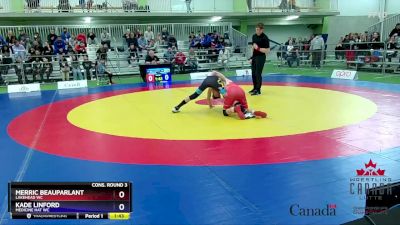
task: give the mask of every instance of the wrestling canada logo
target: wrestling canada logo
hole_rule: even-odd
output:
[[[356,170],[357,174],[357,176],[384,176],[386,170],[376,169],[377,165],[377,163],[373,163],[373,162],[370,158],[370,162],[369,160],[368,164],[365,164],[365,171],[364,169]]]
[[[349,190],[351,195],[356,197],[364,203],[365,203],[365,200],[382,200],[382,193],[372,192],[367,196],[369,189],[384,186],[391,183],[391,178],[386,176],[385,173],[386,171],[378,166],[378,163],[374,163],[371,158],[368,163],[364,163],[364,168],[356,169],[355,177],[350,178],[350,183]],[[363,207],[353,207],[353,214],[363,214],[370,211],[384,211],[384,209],[375,209]],[[389,187],[384,189],[386,194],[391,194],[391,189],[390,185],[387,186]]]

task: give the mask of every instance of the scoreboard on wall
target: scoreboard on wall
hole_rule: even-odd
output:
[[[132,184],[129,182],[81,182],[76,183],[68,182],[60,183],[38,182],[9,182],[8,198],[8,210],[12,219],[115,219],[124,220],[129,219],[132,211]]]

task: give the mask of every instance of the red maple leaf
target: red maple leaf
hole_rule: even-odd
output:
[[[368,164],[365,164],[365,168],[371,167],[376,168],[376,164],[377,166],[376,162],[375,165],[370,158],[370,160]]]
[[[385,170],[378,169],[377,172],[378,175],[380,176],[384,176]]]
[[[365,172],[362,168],[361,170],[357,170],[357,176],[362,176],[366,173]]]

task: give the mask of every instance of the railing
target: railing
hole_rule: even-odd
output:
[[[22,1],[20,0],[2,0],[0,10],[3,12],[13,12],[17,11],[50,13],[67,12],[79,13],[114,12],[125,12],[129,13],[134,12],[186,13],[221,12],[236,12],[234,0],[193,0],[189,1],[183,0],[148,0],[146,5],[139,5],[137,0],[24,0],[24,9],[15,9],[15,7],[10,7],[12,1]],[[295,4],[290,0],[246,0],[248,8],[239,10],[241,12],[249,10],[264,12],[283,11],[299,11],[303,12],[314,11],[337,11],[337,0],[326,0],[326,3],[320,4],[314,0],[297,0]]]
[[[37,31],[43,41],[47,40],[47,35],[53,30],[58,35],[63,32],[63,28],[67,28],[68,32],[72,35],[76,35],[80,33],[88,34],[91,31],[95,33],[98,38],[104,30],[119,42],[122,42],[122,37],[128,29],[133,32],[138,28],[143,34],[150,25],[155,37],[165,28],[170,34],[174,34],[177,40],[188,40],[189,32],[196,32],[211,33],[215,31],[223,35],[225,33],[231,33],[232,25],[231,23],[190,24],[170,24],[132,24],[110,25],[52,25],[30,26],[0,26],[0,35],[6,36],[8,32],[12,32],[16,36],[20,35],[20,31],[25,32],[31,39]]]
[[[327,0],[323,2],[322,1],[318,2],[315,0],[298,0],[294,1],[290,0],[252,0],[252,5],[253,11],[260,12],[269,12],[280,11],[285,12],[296,11],[300,12],[321,11],[338,11],[338,0]]]
[[[368,28],[368,32],[370,33],[377,32],[381,33],[382,31],[381,37],[385,39],[388,38],[389,35],[392,30],[396,25],[396,24],[400,22],[400,14],[398,14],[385,19],[383,22],[379,22],[375,24],[374,24]],[[382,28],[383,25],[383,30]]]
[[[139,64],[145,64],[144,59],[148,51],[138,51],[137,58],[131,59],[128,51],[118,52],[116,47],[104,54],[100,54],[96,55],[94,46],[88,46],[88,50],[86,54],[68,54],[61,57],[60,55],[30,55],[26,53],[27,57],[21,58],[20,53],[13,56],[4,57],[11,59],[6,63],[0,64],[0,84],[24,83],[35,82],[52,82],[60,80],[95,78],[97,77],[97,67],[105,58],[105,64],[108,71],[114,75],[130,75],[139,74]],[[195,50],[195,59],[190,61],[188,52],[185,53],[187,61],[183,64],[176,64],[173,59],[164,57],[163,53],[167,52],[165,48],[159,48],[157,54],[161,63],[171,63],[178,68],[174,72],[181,72],[182,69],[187,72],[208,71],[215,69],[220,69],[241,68],[249,66],[248,62],[243,53],[234,53],[234,48],[226,47],[223,54],[212,54],[210,49],[199,49]],[[89,56],[87,60],[83,56]],[[76,55],[77,59],[73,59]]]
[[[283,45],[283,47],[274,51],[272,51],[269,58],[278,61],[277,66],[313,67],[348,68],[358,70],[365,70],[386,73],[400,73],[400,55],[397,49],[388,49],[388,45],[387,42],[362,42],[360,43],[346,43],[341,46],[344,48],[335,48],[339,46],[326,46],[326,50],[309,50],[309,45],[297,45],[290,51],[287,50],[287,46]],[[397,46],[400,47],[400,41]]]
[[[244,47],[248,45],[248,39],[247,35],[240,32],[232,28],[232,32],[231,37],[233,46],[235,46]]]

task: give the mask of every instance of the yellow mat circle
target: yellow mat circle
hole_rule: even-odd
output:
[[[377,111],[377,107],[371,100],[352,94],[336,91],[314,88],[283,86],[265,86],[262,96],[247,96],[249,107],[258,110],[267,111],[269,119],[251,119],[242,121],[235,118],[223,116],[221,105],[211,109],[204,105],[199,105],[191,102],[183,107],[180,113],[175,114],[171,113],[172,107],[179,103],[182,99],[195,91],[195,87],[176,88],[132,93],[105,98],[84,104],[72,110],[68,115],[68,120],[76,126],[90,131],[119,136],[145,138],[177,140],[216,140],[282,136],[326,130],[360,122],[372,116]],[[243,88],[247,91],[251,88],[244,84]],[[204,92],[197,100],[206,97]]]

